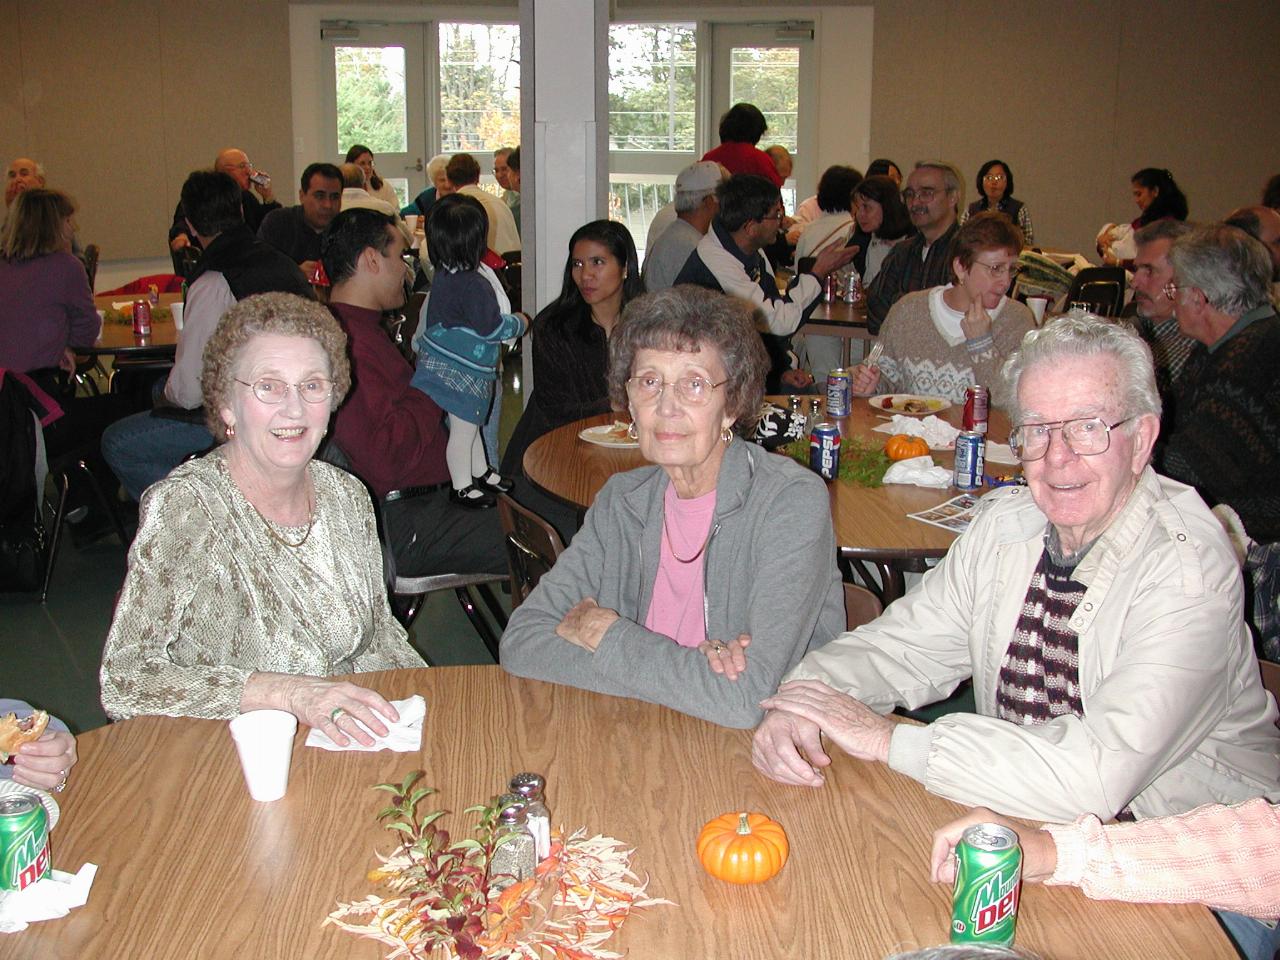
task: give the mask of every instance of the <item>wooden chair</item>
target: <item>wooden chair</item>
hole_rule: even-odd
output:
[[[853,630],[862,625],[869,623],[879,617],[883,611],[883,607],[875,594],[864,586],[844,582],[844,589],[846,609],[846,625],[848,630]]]
[[[1083,302],[1088,304],[1091,311],[1101,316],[1110,317],[1118,317],[1123,309],[1126,285],[1125,272],[1121,267],[1092,267],[1081,270],[1075,277],[1066,299],[1067,306],[1074,302]]]
[[[565,548],[559,535],[553,526],[537,514],[523,506],[506,494],[498,496],[499,515],[504,535],[510,572],[512,606],[513,610],[528,597],[543,575],[549,571]]]
[[[90,244],[83,249],[82,259],[86,272],[91,292],[95,289],[96,277],[100,256],[100,247],[96,244]]]

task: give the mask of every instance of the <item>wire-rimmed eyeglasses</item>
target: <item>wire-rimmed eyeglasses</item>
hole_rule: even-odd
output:
[[[689,405],[699,406],[709,402],[713,390],[727,383],[727,379],[717,383],[700,376],[679,377],[674,381],[667,381],[657,376],[638,376],[629,378],[626,382],[629,395],[633,401],[643,403],[657,402],[666,386],[673,386],[678,398]]]
[[[301,399],[309,403],[316,404],[329,400],[333,392],[333,381],[322,378],[311,378],[295,384],[274,378],[261,378],[251,383],[235,378],[235,382],[251,388],[256,398],[264,404],[276,405],[284,402],[287,397],[289,388],[294,388]]]
[[[1009,436],[1009,445],[1015,456],[1024,463],[1039,460],[1047,454],[1053,430],[1060,430],[1064,441],[1072,452],[1079,456],[1092,456],[1104,453],[1109,449],[1111,430],[1135,418],[1131,416],[1111,424],[1098,417],[1092,417],[1052,422],[1019,424],[1012,429]]]

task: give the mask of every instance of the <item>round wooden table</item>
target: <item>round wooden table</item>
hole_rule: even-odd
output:
[[[489,799],[517,771],[544,773],[554,823],[608,834],[635,848],[632,869],[650,881],[649,894],[676,902],[634,914],[607,945],[637,960],[805,957],[878,959],[901,950],[948,940],[951,891],[927,880],[931,832],[962,809],[885,767],[836,754],[822,789],[783,786],[756,774],[750,763],[750,732],[720,728],[657,706],[509,676],[495,666],[407,670],[352,678],[395,699],[421,692],[428,704],[422,749],[418,754],[333,752],[303,747],[304,729],[297,734],[287,795],[275,804],[257,804],[248,797],[226,722],[148,716],[101,728],[78,738],[81,761],[60,801],[63,816],[51,839],[55,867],[75,872],[87,860],[100,866],[87,904],[64,916],[0,938],[0,958],[7,960],[173,960],[381,959],[390,949],[321,924],[336,905],[374,892],[365,875],[394,839],[373,820],[387,800],[370,786],[425,768],[425,784],[440,788],[437,805],[455,811]],[[1020,911],[1017,945],[1059,960],[1231,959],[1235,953],[1209,912],[1201,907],[1131,905],[1090,901],[1074,888],[1027,886]],[[702,824],[725,811],[764,810],[785,825],[792,856],[780,875],[762,886],[740,887],[710,878],[697,863],[693,843]],[[471,829],[471,817],[456,813],[444,821],[456,838]]]
[[[829,483],[833,519],[838,547],[846,557],[879,561],[919,560],[944,556],[956,534],[907,517],[910,513],[932,508],[956,495],[959,491],[890,484],[875,488],[859,487],[843,480]],[[586,442],[578,437],[582,428],[614,422],[615,415],[608,414],[591,417],[556,429],[535,440],[525,452],[523,464],[526,476],[542,490],[582,509],[589,507],[605,482],[615,473],[639,467],[647,463],[636,448],[608,448]],[[872,429],[885,421],[863,398],[854,398],[849,417],[839,419],[843,436],[883,444],[889,437]],[[1006,440],[1010,424],[1003,412],[992,411],[990,437]],[[962,408],[955,405],[937,416],[958,427],[962,418]],[[955,462],[951,451],[933,451],[934,461],[950,470]],[[773,401],[785,406],[786,397],[773,397]]]
[[[171,356],[175,354],[179,332],[171,319],[152,319],[152,334],[147,337],[139,337],[135,335],[131,324],[104,322],[100,336],[92,346],[77,347],[75,352],[87,355],[109,354],[134,357],[147,356]],[[112,309],[112,304],[130,299],[126,296],[116,295],[100,295],[94,297],[96,307],[101,310]],[[160,305],[166,307],[181,300],[181,293],[162,293],[160,297]]]

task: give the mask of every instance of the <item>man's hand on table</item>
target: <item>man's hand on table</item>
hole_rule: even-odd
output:
[[[750,643],[750,635],[743,633],[737,639],[726,642],[716,641],[705,641],[697,647],[707,658],[713,672],[723,675],[729,680],[736,681],[737,677],[746,670],[747,662],[745,649]]]
[[[562,638],[591,652],[596,650],[605,632],[620,617],[614,610],[600,607],[594,599],[589,597],[584,599],[574,606],[564,617],[556,629],[556,633]]]
[[[241,701],[241,710],[245,712],[255,709],[277,709],[291,712],[302,724],[323,730],[338,746],[347,746],[350,737],[366,747],[375,743],[365,728],[380,737],[386,736],[389,731],[382,718],[392,721],[399,721],[398,711],[377,692],[346,681],[336,681],[320,677],[262,672],[254,672],[246,681]]]
[[[785,387],[789,387],[797,389],[803,389],[809,387],[814,383],[814,379],[810,373],[802,369],[788,370],[781,374],[780,379],[780,384]]]
[[[826,781],[818,768],[829,765],[831,760],[822,748],[821,732],[817,724],[796,715],[781,711],[769,710],[755,732],[752,745],[752,763],[762,774],[783,783],[816,787],[823,785]]]
[[[38,740],[21,745],[13,757],[13,780],[18,783],[48,791],[60,790],[70,769],[78,761],[75,740],[72,735],[63,731],[47,730]]]
[[[935,831],[931,853],[930,877],[933,882],[954,883],[956,870],[954,850],[966,828],[978,823],[996,823],[1012,829],[1019,837],[1023,853],[1022,878],[1030,882],[1041,882],[1053,875],[1057,865],[1056,844],[1052,835],[1046,831],[1026,827],[998,815],[986,808],[978,807],[967,814]]]
[[[777,711],[808,721],[848,754],[862,760],[888,762],[890,740],[895,726],[893,721],[876,713],[856,699],[816,680],[797,680],[783,684],[775,695],[761,702],[761,706],[772,711]]]

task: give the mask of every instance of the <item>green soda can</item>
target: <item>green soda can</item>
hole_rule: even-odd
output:
[[[28,793],[0,798],[0,890],[22,890],[51,873],[51,860],[48,843],[47,812],[38,798]]]
[[[953,898],[951,943],[978,943],[995,946],[1011,946],[1014,941],[1021,880],[1022,853],[1017,836],[1012,830],[997,824],[987,823],[972,825],[964,831],[956,850],[956,875]]]

